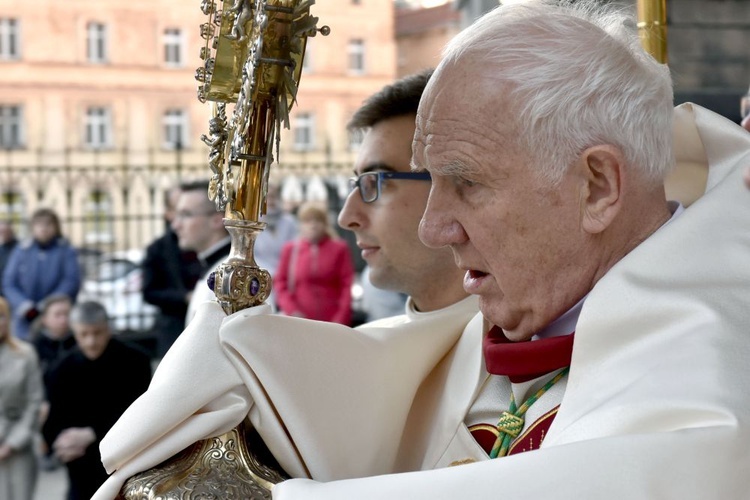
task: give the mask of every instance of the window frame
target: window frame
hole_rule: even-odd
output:
[[[25,132],[24,109],[21,104],[0,104],[0,149],[10,150],[11,149],[25,149]],[[13,111],[16,111],[15,116],[11,116]],[[13,140],[13,135],[15,135],[15,142]],[[15,134],[13,132],[15,129]]]
[[[14,17],[0,17],[0,60],[18,60],[21,56],[21,23],[19,19]]]
[[[89,21],[86,25],[86,61],[92,64],[103,64],[107,63],[109,59],[108,28],[106,24],[98,21]]]
[[[182,68],[185,64],[185,39],[184,32],[181,28],[172,27],[164,29],[162,34],[164,55],[163,61],[165,66],[175,68]],[[170,57],[173,56],[174,60]]]
[[[113,133],[112,112],[109,107],[100,105],[90,105],[85,108],[84,118],[82,143],[84,148],[90,150],[103,150],[113,148]]]
[[[174,107],[163,110],[161,124],[162,136],[162,148],[166,150],[183,150],[188,147],[189,129],[189,115],[186,109]],[[170,137],[175,134],[178,137]]]
[[[293,136],[292,141],[294,150],[302,152],[307,151],[312,151],[315,147],[315,115],[311,112],[299,112],[295,114],[292,128]],[[300,135],[304,135],[305,140],[299,140],[301,139]]]
[[[355,39],[350,39],[347,45],[347,67],[349,75],[364,75],[366,72],[366,49],[365,40],[361,38],[353,38]]]

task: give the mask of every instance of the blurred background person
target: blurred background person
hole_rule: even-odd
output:
[[[143,277],[142,295],[145,301],[158,307],[159,311],[153,329],[156,340],[156,356],[161,359],[184,328],[188,305],[194,289],[202,270],[194,250],[180,250],[177,235],[171,226],[174,220],[175,208],[180,195],[180,187],[174,187],[165,193],[165,206],[164,219],[166,223],[165,233],[148,245],[142,265]]]
[[[348,245],[336,236],[324,206],[313,202],[307,202],[298,209],[299,237],[283,246],[279,265],[275,275],[276,302],[281,312],[287,315],[351,325],[351,288],[354,272],[352,260]]]
[[[224,261],[229,254],[231,243],[229,235],[223,223],[223,213],[216,210],[216,206],[208,197],[208,181],[198,181],[181,185],[172,227],[177,235],[179,248],[184,251],[195,251],[202,269],[190,298],[185,319],[186,324],[194,317],[196,306],[204,301],[215,300],[215,294],[207,285],[206,280],[209,274],[215,271],[219,264]]]
[[[0,296],[4,296],[2,285],[2,276],[8,260],[13,249],[14,249],[18,242],[13,229],[11,222],[6,220],[0,220]]]
[[[80,287],[81,277],[76,251],[62,235],[59,217],[52,209],[42,208],[34,212],[30,222],[32,238],[19,243],[11,254],[3,274],[3,288],[5,296],[10,303],[14,318],[13,325],[16,336],[22,339],[28,339],[31,322],[40,314],[41,302],[50,295],[60,293],[67,295],[74,303]]]
[[[268,189],[266,201],[267,205],[267,212],[260,220],[266,224],[266,228],[257,236],[254,248],[254,258],[259,267],[266,270],[273,275],[278,268],[282,248],[286,243],[294,240],[298,234],[298,227],[296,218],[292,214],[285,211],[282,206],[281,195],[281,187],[276,184],[271,184]],[[271,294],[266,302],[276,306],[274,290],[272,286]]]
[[[70,321],[77,346],[49,371],[45,380],[50,404],[50,411],[42,430],[45,441],[58,460],[66,465],[69,482],[68,500],[89,500],[99,486],[106,480],[107,476],[99,457],[99,442],[122,413],[148,386],[151,376],[150,358],[146,353],[112,337],[106,310],[98,302],[82,302],[74,306],[71,312]]]
[[[59,360],[75,347],[76,343],[70,325],[69,320],[72,304],[70,297],[64,294],[52,294],[42,301],[40,315],[32,328],[33,333],[31,342],[35,346],[39,359],[40,366],[44,374]]]
[[[0,498],[4,500],[29,500],[33,499],[38,470],[36,455],[34,449],[34,439],[38,431],[38,416],[43,397],[42,379],[36,353],[31,345],[13,337],[11,333],[11,316],[8,302],[0,297]]]
[[[72,303],[69,297],[64,294],[51,294],[42,303],[40,316],[35,321],[32,327],[31,341],[35,348],[39,359],[39,363],[45,383],[45,396],[41,406],[39,421],[43,424],[49,414],[49,403],[46,386],[49,373],[56,363],[76,347],[76,342],[70,327],[69,319]],[[53,470],[60,465],[43,440],[40,444],[40,462],[43,470]]]

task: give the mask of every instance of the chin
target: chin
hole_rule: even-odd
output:
[[[498,303],[498,299],[493,300],[480,296],[479,308],[486,320],[493,325],[502,328],[507,338],[512,341],[524,341],[529,339],[534,335],[526,332],[519,317],[504,309],[502,303]]]
[[[503,329],[504,334],[510,341],[515,342],[522,342],[530,340],[533,336],[533,333],[529,333],[522,330],[518,329],[507,330]]]

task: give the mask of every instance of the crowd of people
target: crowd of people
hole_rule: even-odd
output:
[[[496,8],[449,43],[438,68],[400,79],[367,99],[348,125],[365,133],[338,226],[354,234],[372,285],[393,294],[395,304],[383,318],[352,328],[350,288],[355,275],[349,246],[336,236],[328,207],[307,202],[292,215],[280,209],[278,185],[269,188],[266,228],[255,241],[256,261],[276,278],[269,302],[226,317],[205,280],[229,254],[230,239],[204,181],[185,184],[166,192],[165,233],[146,248],[143,298],[158,306],[159,364],[153,376],[149,356],[111,336],[106,309],[94,302],[75,303],[80,278],[74,251],[61,234],[59,220],[48,210],[32,216],[32,240],[18,243],[0,222],[0,265],[4,264],[0,312],[0,497],[21,500],[31,498],[41,456],[67,466],[71,498],[114,499],[128,478],[168,459],[191,445],[249,420],[289,479],[273,488],[273,499],[426,498],[560,498],[743,498],[750,489],[744,470],[749,465],[750,405],[743,395],[750,347],[745,333],[750,286],[746,231],[750,218],[750,117],[739,126],[695,105],[673,108],[670,72],[643,52],[625,12],[584,0],[575,3],[517,2]],[[666,198],[666,174],[690,161],[708,169],[706,192],[694,203]],[[33,274],[43,260],[49,272]],[[34,446],[41,428],[42,450]]]
[[[128,405],[147,389],[151,376],[151,361],[160,361],[189,322],[199,304],[214,297],[205,280],[229,254],[230,240],[223,223],[223,215],[208,198],[208,183],[200,181],[181,184],[165,192],[165,232],[147,246],[141,267],[143,299],[159,308],[153,329],[156,345],[153,353],[113,337],[106,309],[96,301],[77,302],[82,272],[77,251],[63,235],[59,215],[49,208],[39,209],[30,216],[28,239],[17,239],[11,222],[0,220],[0,344],[0,497],[12,500],[31,500],[40,469],[49,471],[65,465],[68,475],[68,499],[89,499],[107,477],[99,458],[98,443]],[[347,324],[351,323],[351,289],[354,273],[350,247],[334,232],[328,207],[314,203],[303,204],[294,214],[282,210],[277,185],[269,194],[265,230],[256,238],[257,262],[276,276],[275,290],[269,301],[279,314]]]

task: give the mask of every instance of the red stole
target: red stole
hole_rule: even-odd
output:
[[[508,377],[513,384],[529,381],[570,365],[574,338],[574,333],[566,335],[522,342],[511,342],[499,327],[493,327],[488,333],[483,342],[483,348],[486,366],[489,373]],[[558,405],[531,424],[527,426],[525,431],[514,440],[507,455],[538,449],[541,445],[557,413]],[[479,424],[470,427],[471,434],[489,455],[498,433],[495,425]]]

